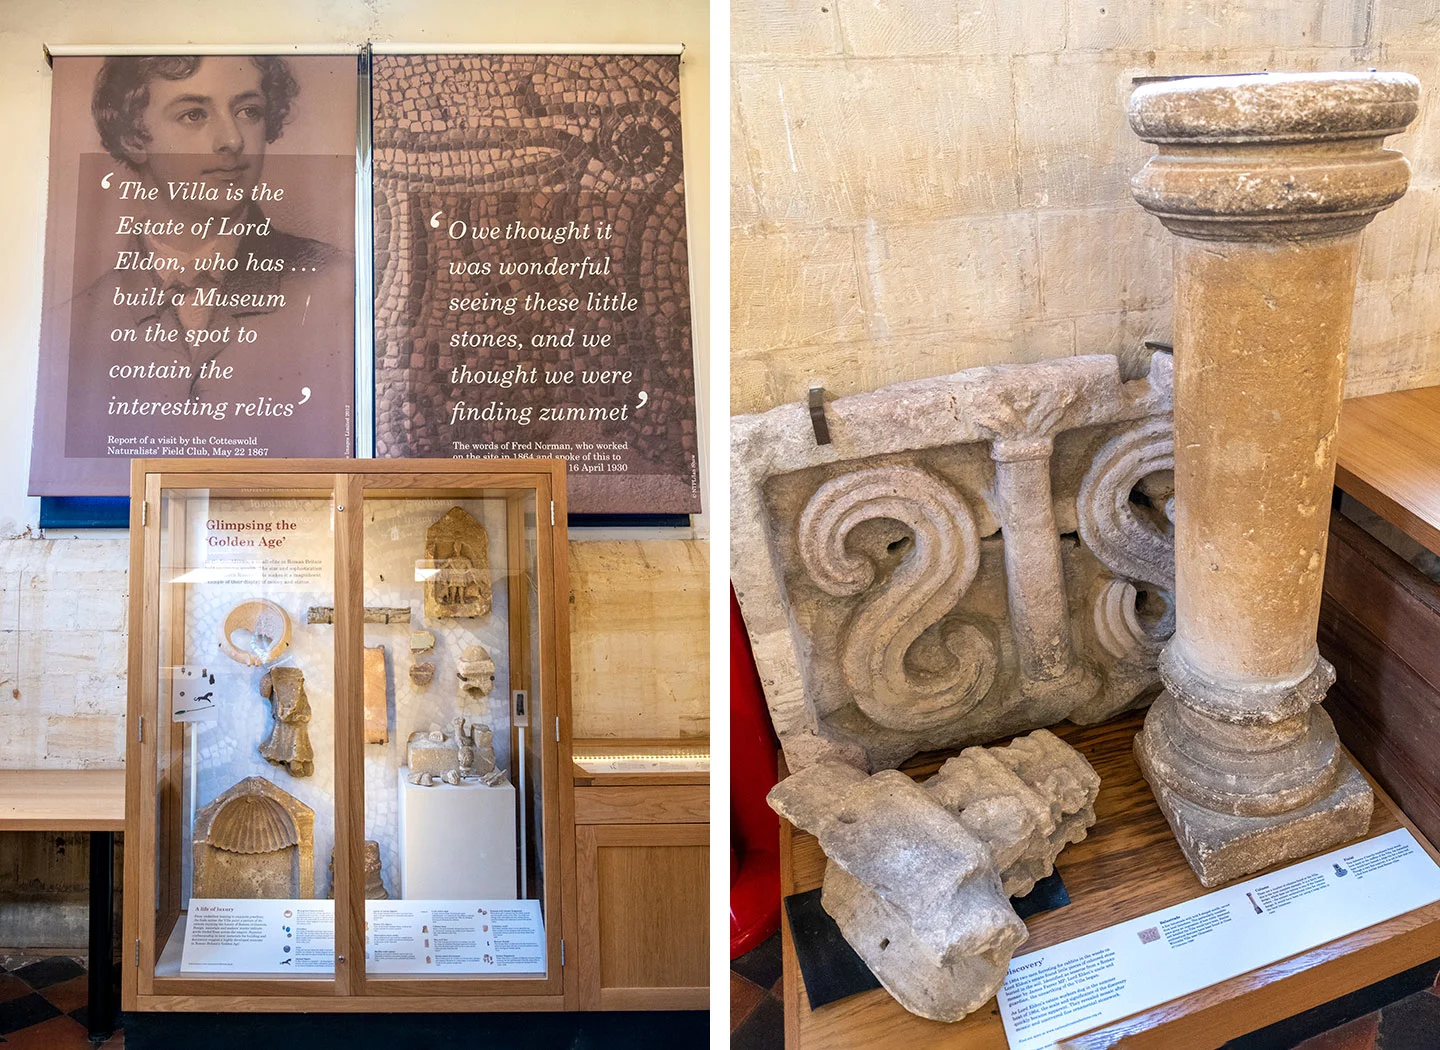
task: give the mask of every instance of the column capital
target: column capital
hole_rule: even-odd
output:
[[[1403,195],[1409,183],[1410,166],[1399,152],[1383,148],[1384,137],[1403,131],[1418,113],[1420,82],[1406,73],[1269,74],[1192,78],[1144,84],[1133,93],[1128,106],[1131,125],[1139,137],[1162,148],[1131,181],[1135,199],[1178,235],[1201,240],[1256,241],[1335,236],[1357,231]]]

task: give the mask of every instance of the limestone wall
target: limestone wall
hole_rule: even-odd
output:
[[[732,0],[732,411],[748,414],[801,398],[815,382],[840,395],[980,365],[1111,351],[1138,365],[1143,339],[1170,340],[1171,250],[1166,233],[1130,198],[1128,180],[1151,153],[1129,130],[1123,109],[1135,76],[1383,68],[1414,73],[1426,88],[1420,116],[1411,131],[1390,141],[1413,162],[1413,187],[1397,206],[1378,217],[1365,234],[1347,388],[1350,396],[1440,383],[1440,15],[1428,0],[1128,0]]]

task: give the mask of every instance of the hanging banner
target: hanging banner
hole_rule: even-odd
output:
[[[376,455],[384,457],[501,458],[558,457],[569,461],[569,508],[580,513],[692,513],[701,510],[680,120],[679,55],[402,55],[376,54],[373,65],[374,134]]]
[[[355,268],[354,263],[357,60],[355,56],[57,56],[54,61],[49,198],[38,387],[29,492],[33,495],[126,495],[130,489],[128,459],[135,456],[321,457],[353,455]]]

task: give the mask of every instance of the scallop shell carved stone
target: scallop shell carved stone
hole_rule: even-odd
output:
[[[297,829],[282,806],[272,798],[251,795],[235,797],[218,812],[211,827],[209,842],[212,847],[240,854],[251,854],[271,852],[298,844],[299,837]]]

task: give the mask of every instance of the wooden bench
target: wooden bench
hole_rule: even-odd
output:
[[[90,1038],[98,1043],[113,1033],[116,1005],[112,943],[114,923],[114,833],[124,829],[125,791],[125,770],[0,770],[0,831],[86,831],[90,833],[89,939],[88,998],[87,1017]]]

